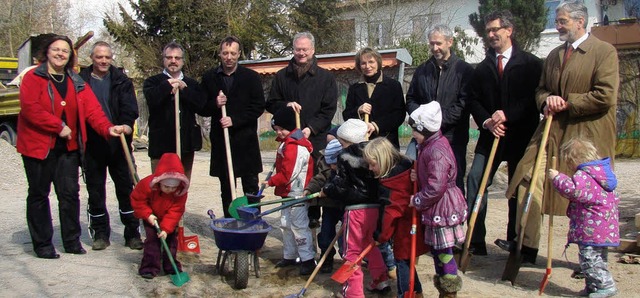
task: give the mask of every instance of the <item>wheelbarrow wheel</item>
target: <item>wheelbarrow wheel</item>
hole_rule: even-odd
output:
[[[234,287],[237,289],[244,289],[248,286],[249,270],[249,251],[240,251],[236,252],[236,256],[234,264],[235,280]]]

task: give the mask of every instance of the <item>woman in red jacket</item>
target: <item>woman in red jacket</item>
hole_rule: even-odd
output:
[[[54,36],[44,44],[40,53],[40,64],[24,76],[20,86],[20,112],[18,118],[17,150],[22,156],[28,183],[27,210],[27,220],[34,251],[39,258],[54,259],[60,258],[52,244],[53,228],[48,195],[53,181],[58,202],[62,241],[66,253],[86,254],[79,240],[81,233],[79,217],[79,185],[78,181],[81,152],[84,147],[87,123],[105,138],[118,136],[126,130],[124,126],[113,126],[104,114],[100,105],[90,88],[73,70],[73,62],[74,54],[71,41],[65,36]],[[126,133],[131,133],[129,128]]]
[[[398,297],[403,297],[404,293],[409,291],[411,238],[410,234],[412,223],[412,210],[409,206],[409,201],[414,192],[414,184],[411,180],[410,175],[413,162],[407,157],[402,155],[389,140],[383,137],[379,137],[372,140],[365,146],[363,154],[376,178],[380,179],[381,188],[379,193],[381,197],[387,197],[389,202],[385,207],[382,222],[381,231],[376,240],[379,243],[385,243],[393,237],[393,249],[395,262],[397,270],[397,288]],[[425,244],[423,226],[418,223],[416,233],[416,257],[428,252],[428,248]],[[416,297],[422,297],[422,287],[416,271],[414,271]]]

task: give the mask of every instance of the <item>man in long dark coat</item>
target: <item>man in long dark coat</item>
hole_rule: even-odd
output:
[[[225,217],[231,217],[228,210],[230,204],[233,199],[230,182],[223,129],[228,129],[230,142],[234,177],[241,177],[242,187],[245,194],[254,194],[258,192],[258,175],[263,169],[257,133],[257,120],[264,111],[265,101],[260,76],[254,71],[237,64],[241,53],[241,44],[238,38],[230,36],[223,39],[219,47],[220,66],[210,70],[204,74],[201,84],[207,98],[207,103],[202,113],[203,116],[212,116],[210,138],[212,145],[211,156],[210,175],[219,178],[221,187],[221,196]],[[249,203],[255,203],[258,199],[249,197]],[[223,118],[222,111],[224,105],[227,115]]]

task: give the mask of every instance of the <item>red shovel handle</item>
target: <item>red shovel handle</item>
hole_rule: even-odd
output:
[[[410,234],[411,234],[411,247],[410,256],[409,287],[409,291],[404,294],[404,298],[414,298],[415,280],[415,272],[417,237],[417,210],[414,208],[412,208],[412,222]],[[414,181],[413,186],[413,190],[414,194],[417,193],[418,189],[417,181]],[[414,164],[414,169],[417,173],[417,160]]]

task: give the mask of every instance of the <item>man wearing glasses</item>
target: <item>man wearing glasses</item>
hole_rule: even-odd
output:
[[[616,109],[619,80],[618,56],[615,48],[610,44],[602,41],[586,32],[588,12],[582,1],[563,1],[557,6],[555,24],[561,41],[566,41],[551,51],[545,61],[539,87],[536,92],[536,108],[546,116],[553,115],[553,122],[549,134],[545,162],[540,167],[544,169],[554,155],[558,157],[559,148],[566,142],[575,137],[580,136],[589,140],[594,144],[600,156],[611,157],[612,163],[615,155],[616,133]],[[565,215],[568,201],[560,196],[554,189],[550,182],[543,184],[546,175],[539,175],[537,191],[533,194],[523,244],[537,247],[540,238],[541,214]],[[541,137],[541,133],[536,133],[519,165],[507,191],[508,196],[518,193],[518,198],[524,197],[526,187],[529,182]],[[557,170],[571,176],[576,171],[563,161],[558,159]],[[538,132],[542,131],[544,120],[540,125]],[[552,199],[554,208],[550,209]]]
[[[202,139],[199,125],[196,122],[195,113],[201,111],[206,102],[206,98],[201,94],[198,82],[194,79],[185,76],[182,71],[184,64],[184,49],[178,43],[170,42],[162,49],[164,68],[163,72],[145,80],[143,84],[143,91],[149,111],[149,143],[148,154],[151,160],[152,173],[163,153],[176,152],[175,93],[179,91],[179,111],[181,150],[181,160],[185,171],[185,175],[190,178],[194,156],[194,152],[200,150],[202,146]]]
[[[307,32],[296,33],[293,39],[293,57],[289,62],[288,66],[278,71],[272,83],[271,89],[266,104],[266,110],[273,115],[281,108],[290,108],[300,113],[301,130],[310,141],[314,148],[312,155],[315,164],[321,155],[320,150],[325,148],[327,143],[326,138],[327,133],[331,128],[331,121],[336,113],[338,92],[334,75],[328,71],[318,66],[317,59],[315,55],[315,38],[311,33]],[[310,227],[315,228],[319,227],[320,210],[318,206],[313,206],[309,209]]]
[[[542,61],[533,55],[520,49],[514,39],[515,32],[513,15],[508,11],[495,11],[485,17],[486,38],[490,46],[485,59],[475,68],[470,84],[470,97],[469,104],[471,113],[481,132],[475,150],[475,154],[467,180],[467,201],[470,215],[473,208],[485,167],[491,166],[491,172],[487,186],[490,185],[495,172],[502,161],[506,161],[508,165],[508,177],[511,178],[519,161],[523,156],[525,149],[539,122],[539,113],[535,105],[535,88],[537,87],[542,69]],[[486,188],[471,240],[471,252],[476,255],[487,255],[485,238],[486,234],[485,224],[487,200]],[[507,248],[516,235],[516,216],[517,204],[516,200],[510,200],[507,229],[507,240],[497,239],[496,243],[502,248]],[[486,165],[495,136],[501,139],[492,165]],[[537,255],[537,249],[523,247],[524,260],[533,263]]]

